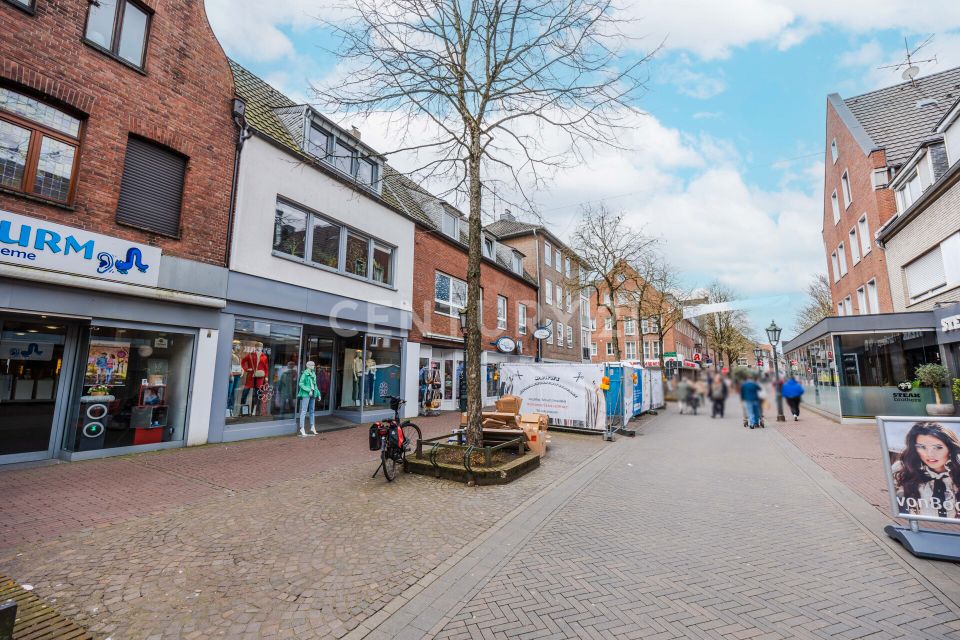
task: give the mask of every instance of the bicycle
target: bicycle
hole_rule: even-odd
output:
[[[423,437],[419,426],[408,420],[400,422],[400,408],[407,402],[396,396],[384,396],[390,398],[390,407],[394,412],[394,419],[376,422],[371,425],[369,434],[371,450],[380,450],[380,463],[372,478],[383,468],[385,479],[391,483],[396,476],[396,467],[397,463],[405,464],[407,452]]]

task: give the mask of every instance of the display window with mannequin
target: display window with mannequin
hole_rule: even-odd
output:
[[[237,318],[231,350],[226,417],[228,423],[293,419],[297,409],[297,387],[300,370],[299,363],[301,328],[297,325]]]

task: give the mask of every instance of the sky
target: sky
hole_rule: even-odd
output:
[[[533,195],[540,221],[565,240],[575,230],[581,205],[601,203],[624,214],[629,224],[660,240],[660,247],[672,265],[682,273],[685,288],[704,287],[715,279],[729,286],[744,300],[758,338],[772,318],[784,329],[783,339],[793,337],[796,312],[805,302],[804,288],[815,274],[827,271],[822,239],[825,106],[829,92],[848,97],[901,82],[900,71],[879,68],[903,60],[904,37],[912,48],[934,35],[916,57],[937,59],[920,65],[921,76],[960,65],[960,1],[954,0],[700,0],[624,1],[619,9],[633,19],[628,28],[643,50],[664,44],[647,68],[649,78],[632,133],[621,141],[629,150],[598,150],[584,162],[551,177],[551,182]],[[337,55],[322,21],[340,18],[340,0],[206,0],[208,19],[228,54],[295,100],[310,102],[310,85],[321,85],[339,72]],[[394,132],[383,118],[359,122],[364,141],[382,152],[394,147]],[[487,215],[499,215],[504,204],[487,202]],[[404,170],[404,158],[391,157],[390,162]]]

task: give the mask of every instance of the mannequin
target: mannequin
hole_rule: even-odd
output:
[[[318,388],[315,367],[315,362],[311,360],[307,362],[304,371],[301,373],[298,384],[298,391],[297,395],[300,401],[299,424],[299,433],[300,437],[313,436],[317,435],[315,424],[315,411],[316,401],[320,396],[320,389]],[[308,411],[310,415],[311,430],[309,434],[305,432],[305,418]]]
[[[365,393],[367,405],[373,405],[375,398],[375,384],[376,362],[370,353],[368,352],[366,363],[366,370],[365,383],[366,391]]]
[[[248,396],[253,391],[253,406],[255,409],[258,405],[257,399],[258,395],[256,392],[262,388],[265,382],[269,370],[269,366],[267,357],[263,352],[263,347],[262,343],[256,343],[254,351],[248,354],[242,359],[241,364],[242,369],[245,375],[244,390],[241,399],[241,405],[246,405]]]
[[[239,342],[235,341],[232,346],[230,376],[228,386],[228,411],[232,417],[236,398],[236,394],[243,372],[240,358],[241,346]]]
[[[353,360],[353,368],[352,373],[354,381],[352,396],[356,406],[360,406],[361,404],[363,375],[363,355],[361,350],[356,350]]]

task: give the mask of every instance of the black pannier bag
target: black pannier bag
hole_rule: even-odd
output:
[[[371,451],[376,451],[380,449],[380,436],[379,431],[380,427],[380,423],[373,423],[369,429],[369,447]]]

